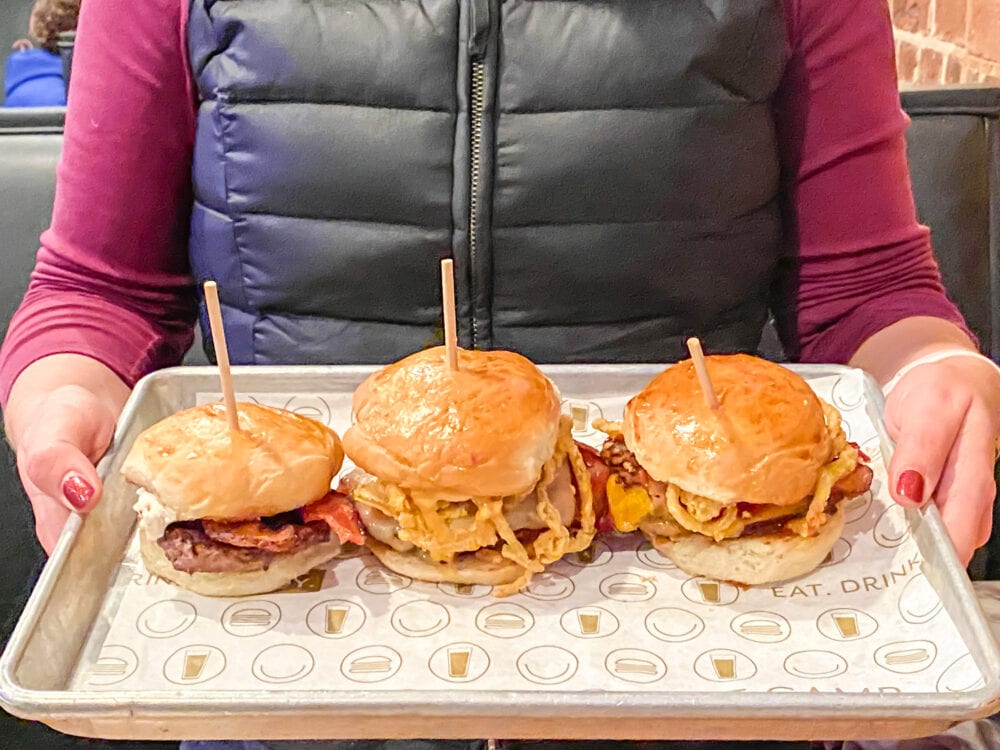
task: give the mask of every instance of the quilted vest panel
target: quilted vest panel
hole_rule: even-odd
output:
[[[219,281],[232,360],[241,363],[386,362],[440,340],[438,258],[455,257],[460,344],[514,349],[538,361],[662,361],[681,356],[684,336],[697,332],[712,351],[753,350],[766,317],[768,289],[780,251],[779,166],[770,106],[785,66],[784,25],[778,0],[193,0],[188,31],[191,61],[200,96],[193,172],[195,196],[190,245],[194,274]]]

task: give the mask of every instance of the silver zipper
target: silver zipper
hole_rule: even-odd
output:
[[[485,66],[481,60],[473,60],[471,72],[470,156],[469,247],[471,272],[470,276],[473,292],[473,300],[475,295],[475,285],[477,238],[477,211],[481,163],[482,128],[485,105]],[[476,311],[473,303],[472,314],[472,337],[473,349],[477,346],[478,330]]]

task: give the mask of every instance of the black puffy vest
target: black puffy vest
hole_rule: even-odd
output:
[[[191,254],[195,274],[219,281],[231,354],[234,363],[347,363],[388,361],[440,340],[439,257],[454,256],[460,343],[466,347],[513,349],[537,361],[665,361],[682,356],[684,335],[698,333],[709,351],[754,350],[766,317],[768,290],[780,252],[779,169],[771,102],[783,72],[786,49],[780,0],[193,0],[189,24],[190,57],[201,98],[197,120]]]

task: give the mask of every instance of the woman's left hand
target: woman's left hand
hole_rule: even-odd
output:
[[[897,445],[889,467],[889,487],[892,497],[901,505],[915,507],[932,500],[936,503],[961,561],[967,565],[976,549],[985,544],[990,537],[996,493],[995,469],[1000,428],[1000,373],[989,362],[970,357],[952,357],[915,367],[901,378],[887,398],[885,412],[886,428]]]

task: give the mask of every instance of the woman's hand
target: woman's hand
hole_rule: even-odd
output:
[[[902,505],[915,507],[932,500],[937,504],[960,559],[967,565],[976,549],[986,543],[990,536],[996,487],[994,474],[1000,428],[1000,374],[988,361],[962,356],[916,366],[901,378],[886,399],[885,425],[896,446],[889,468],[889,488],[893,498]]]
[[[107,449],[113,436],[118,416],[130,391],[113,372],[95,360],[77,355],[55,355],[38,361],[24,370],[14,384],[5,413],[5,426],[16,452],[18,472],[33,508],[38,539],[47,553],[51,553],[70,512],[89,512],[100,499],[102,487],[94,466]]]

